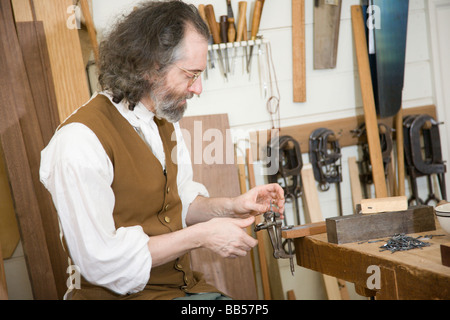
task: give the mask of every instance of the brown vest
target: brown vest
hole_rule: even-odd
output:
[[[154,119],[158,127],[163,144],[166,157],[166,170],[164,171],[159,161],[153,154],[151,150],[135,130],[104,95],[99,94],[65,121],[63,126],[75,122],[84,124],[94,132],[102,144],[114,167],[114,179],[112,185],[115,197],[115,204],[113,215],[116,228],[140,225],[149,237],[182,229],[181,211],[182,206],[177,187],[177,166],[171,156],[175,155],[176,139],[171,139],[174,132],[173,125],[164,120]],[[219,291],[202,280],[202,275],[191,270],[189,254],[185,254],[173,261],[151,269],[149,281],[144,290],[138,293],[124,296],[118,295],[107,289],[92,285],[83,279],[80,289],[74,293],[73,299],[170,299],[183,296],[187,293],[212,292]]]

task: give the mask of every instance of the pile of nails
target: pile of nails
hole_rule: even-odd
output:
[[[398,251],[402,251],[425,247],[430,246],[430,243],[419,240],[422,237],[415,238],[408,236],[404,234],[397,234],[388,240],[386,244],[380,247],[380,252],[388,250],[394,253]]]

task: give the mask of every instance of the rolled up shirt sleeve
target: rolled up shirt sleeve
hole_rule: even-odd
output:
[[[209,197],[209,193],[204,185],[193,180],[193,172],[191,158],[190,154],[183,137],[182,132],[178,123],[174,124],[177,142],[177,154],[178,172],[177,179],[178,191],[182,204],[182,224],[184,228],[187,227],[186,222],[186,217],[190,204],[194,201],[197,196]]]
[[[135,293],[143,290],[150,277],[152,262],[152,258],[147,245],[149,238],[140,226],[123,227],[116,229],[113,217],[115,198],[111,186],[113,179],[113,167],[99,140],[90,129],[80,123],[74,123],[61,128],[54,136],[49,144],[41,153],[41,161],[40,174],[41,181],[50,192],[59,217],[70,255],[74,262],[79,268],[84,278],[91,283],[105,287],[119,294]]]

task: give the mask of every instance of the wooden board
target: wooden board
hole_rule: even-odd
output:
[[[392,197],[371,199],[361,199],[361,213],[364,214],[378,213],[383,212],[402,211],[408,209],[408,201],[406,196],[400,196],[396,197]]]
[[[59,236],[59,225],[56,211],[50,195],[41,182],[39,177],[40,157],[40,152],[51,139],[59,123],[56,99],[43,26],[41,22],[16,22],[16,28],[18,37],[32,98],[34,103],[25,105],[23,114],[20,118],[20,122],[33,181],[34,188],[37,199],[53,271],[57,287],[59,298],[62,298],[67,288],[66,283],[67,255],[62,248]]]
[[[362,241],[380,238],[388,236],[392,236],[398,233],[405,233],[405,234],[429,231],[435,231],[436,227],[433,207],[429,206],[416,206],[404,211],[388,212],[364,215],[360,214],[330,218],[326,219],[328,241],[331,243],[340,244]]]
[[[320,222],[308,224],[297,226],[287,230],[283,230],[282,233],[282,238],[287,239],[291,239],[303,237],[322,233],[326,233],[326,225],[325,221],[321,221],[323,222]]]
[[[81,47],[77,29],[73,24],[74,14],[67,10],[73,7],[73,0],[31,0],[32,5],[32,9],[35,14],[35,20],[39,21],[43,21],[51,64],[60,119],[60,122],[64,120],[76,109],[82,105],[88,100],[90,96],[87,78],[82,56]]]
[[[5,271],[4,266],[2,253],[1,246],[0,247],[0,300],[8,300],[8,296],[6,280]]]
[[[314,69],[332,69],[336,67],[340,25],[342,0],[315,0],[314,9]]]
[[[376,197],[388,197],[387,190],[379,134],[375,104],[371,75],[369,60],[365,30],[365,25],[361,6],[352,6],[351,9],[353,30],[356,53],[361,89],[364,111],[365,122],[367,131],[367,137],[369,148],[370,158],[372,169],[372,173]]]
[[[14,252],[20,240],[20,235],[18,225],[15,214],[13,199],[11,194],[8,175],[4,160],[2,145],[0,144],[0,245],[0,249],[3,253],[3,258],[6,259],[10,258]]]
[[[34,297],[36,299],[57,299],[56,287],[49,255],[37,197],[33,178],[36,174],[31,170],[27,151],[41,146],[31,146],[24,141],[23,131],[28,130],[39,139],[40,133],[32,128],[24,128],[20,122],[29,116],[27,107],[34,107],[34,105],[22,55],[17,37],[12,14],[11,4],[9,0],[0,0],[0,55],[3,59],[0,59],[0,106],[0,139],[4,153],[4,158],[9,178],[17,216],[21,232],[23,246]]]
[[[194,174],[194,180],[204,184],[212,197],[234,197],[239,195],[240,191],[237,167],[234,162],[234,149],[229,130],[228,116],[224,114],[218,115],[187,117],[183,118],[180,123],[181,128],[186,129],[183,133],[187,144],[190,148]],[[235,299],[249,300],[257,299],[256,287],[252,264],[250,255],[234,259],[225,259],[206,249],[199,249],[191,252],[192,268],[203,273],[207,281]],[[210,163],[210,156],[217,160],[216,163]],[[215,136],[206,137],[205,132],[211,133]]]
[[[359,175],[359,171],[356,159],[356,157],[349,157],[348,162],[350,181],[352,200],[353,213],[357,213],[357,205],[360,204],[363,197],[362,196],[361,184]]]
[[[318,194],[313,172],[312,165],[309,163],[304,165],[301,171],[301,175],[303,184],[304,196],[307,209],[306,213],[311,223],[317,223],[323,221],[323,217],[318,198]],[[341,300],[341,295],[338,283],[338,280],[323,273],[323,278],[325,287],[327,294],[329,300]]]
[[[293,66],[293,102],[306,102],[306,68],[305,55],[306,51],[305,46],[305,7],[304,0],[292,0],[292,44]]]

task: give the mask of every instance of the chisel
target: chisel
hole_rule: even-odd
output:
[[[220,28],[221,42],[225,44],[226,45],[228,41],[228,18],[226,15],[222,15],[221,17],[220,15],[220,20],[219,25],[220,23]],[[224,49],[225,53],[226,71],[228,74],[230,71],[229,61],[228,54],[228,49],[226,48]]]
[[[205,7],[203,4],[199,4],[198,7],[199,13],[202,18],[205,22],[208,27],[208,31],[209,29],[209,25],[207,21],[205,11]],[[214,52],[213,50],[209,50],[208,52],[209,56],[209,65],[211,69],[214,69],[215,68],[214,61],[215,61]],[[209,40],[209,45],[211,45],[213,44],[212,35],[210,35]],[[207,78],[207,74],[206,72],[206,76]]]
[[[264,0],[256,0],[255,4],[252,21],[251,38],[251,40],[255,41],[259,28],[261,17],[263,5]],[[251,65],[252,54],[254,45],[250,47],[250,53],[248,59],[247,68],[247,72],[250,73]]]
[[[210,28],[210,30],[212,34],[214,43],[218,45],[220,45],[221,41],[220,34],[218,28],[217,22],[215,16],[214,9],[212,5],[209,4],[205,6],[205,10],[206,18]],[[225,71],[223,56],[221,50],[219,46],[217,53],[218,53],[219,68],[220,67],[223,74],[226,80],[228,80],[226,70]]]
[[[236,37],[236,28],[235,23],[234,16],[231,4],[231,0],[226,0],[227,4],[227,12],[229,27],[228,36],[228,40],[229,42],[233,42]],[[234,40],[229,40],[232,39]]]
[[[247,27],[246,20],[247,2],[245,1],[240,1],[239,4],[239,13],[237,33],[236,42],[238,42],[243,41],[241,40],[247,41]],[[244,46],[245,60],[248,63],[247,46]],[[235,54],[236,56],[236,52],[235,50]]]

